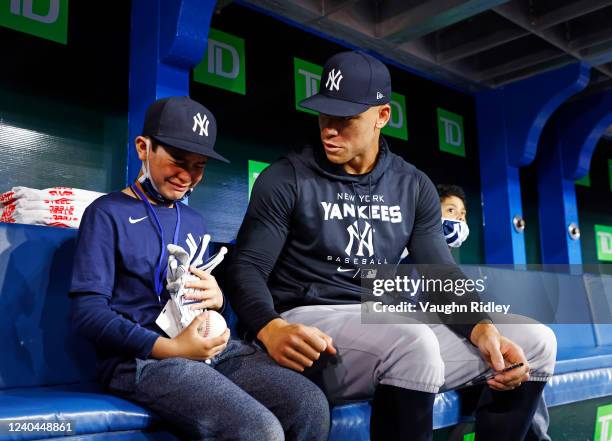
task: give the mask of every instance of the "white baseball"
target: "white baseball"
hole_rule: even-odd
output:
[[[207,310],[202,313],[206,315],[205,316],[203,321],[199,328],[200,336],[207,338],[212,338],[217,337],[223,334],[227,328],[227,324],[225,320],[222,315],[215,311],[211,310]]]

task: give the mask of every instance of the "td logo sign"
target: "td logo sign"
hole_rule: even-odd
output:
[[[323,67],[298,58],[294,56],[294,74],[295,106],[296,110],[317,115],[317,112],[302,107],[298,104],[303,100],[319,92],[321,78]]]
[[[242,38],[212,28],[209,30],[208,45],[204,59],[194,68],[193,75],[194,81],[209,85],[244,95],[246,94],[245,42]]]
[[[2,0],[0,3],[0,25],[15,30],[46,39],[64,44],[67,44],[68,4],[68,0]]]
[[[606,406],[602,406],[597,409],[597,413],[595,427],[594,441],[612,441],[612,405],[608,405]]]
[[[385,135],[401,139],[407,141],[408,139],[408,130],[406,118],[406,111],[405,96],[392,92],[390,104],[391,108],[391,116],[389,121],[386,126],[382,129],[381,133]]]
[[[316,115],[318,113],[302,107],[298,104],[303,100],[317,93],[320,89],[321,77],[323,70],[322,66],[294,57],[294,74],[295,106],[296,110]],[[405,97],[397,93],[392,93],[390,104],[392,110],[391,114],[391,118],[387,125],[381,131],[382,134],[404,140],[408,140],[408,132],[406,118],[406,110]]]
[[[608,226],[600,225],[595,225],[595,237],[597,249],[597,256],[598,260],[605,261],[612,261],[612,227]]]
[[[437,111],[439,144],[440,150],[446,152],[460,156],[465,157],[465,148],[464,135],[463,120],[462,116],[448,111],[438,107]]]

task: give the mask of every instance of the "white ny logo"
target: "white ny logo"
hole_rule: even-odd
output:
[[[343,77],[341,72],[339,69],[336,73],[335,69],[332,69],[328,74],[328,75],[325,87],[329,89],[331,91],[335,89],[335,90],[339,91],[340,81],[341,81]]]
[[[196,132],[198,126],[200,129],[199,135],[201,136],[205,135],[208,136],[208,131],[209,121],[206,114],[202,117],[200,113],[199,112],[193,117],[194,123],[192,130]]]
[[[357,251],[356,256],[364,256],[363,250],[364,246],[369,251],[369,257],[371,257],[374,253],[372,241],[372,230],[371,225],[366,221],[364,230],[360,233],[358,229],[358,221],[356,220],[353,224],[348,226],[347,230],[349,234],[349,242],[345,250],[345,253],[350,256],[353,246],[353,242],[356,238],[359,242]]]

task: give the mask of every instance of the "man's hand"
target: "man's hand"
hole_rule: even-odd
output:
[[[199,280],[187,281],[185,284],[185,288],[192,288],[195,290],[191,293],[185,294],[184,298],[192,300],[202,300],[198,303],[189,306],[193,310],[210,309],[219,310],[223,304],[223,295],[214,276],[198,269],[194,267],[190,267],[190,272],[200,278]]]
[[[160,359],[175,357],[187,358],[193,360],[206,360],[211,358],[223,351],[227,345],[230,334],[229,327],[221,336],[210,338],[205,338],[200,335],[198,329],[202,324],[204,320],[206,312],[203,312],[194,318],[190,325],[186,328],[178,335],[172,339],[159,337],[154,344],[151,356],[155,358]]]
[[[523,366],[504,373],[499,373],[493,378],[487,381],[490,387],[496,390],[510,390],[521,385],[525,381],[529,379],[529,366],[522,349],[514,342],[502,336],[494,325],[489,323],[479,323],[473,328],[470,338],[473,344],[478,347],[483,357],[490,367],[495,371],[501,371],[506,367],[518,363],[523,363]]]
[[[317,328],[300,324],[293,324],[279,318],[271,321],[258,332],[257,337],[265,346],[270,356],[280,365],[302,373],[306,367],[312,366],[315,361],[319,359],[321,352],[327,352],[332,355],[336,354],[336,350],[333,346],[332,342],[332,338]]]

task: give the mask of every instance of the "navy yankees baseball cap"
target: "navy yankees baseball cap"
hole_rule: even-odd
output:
[[[186,96],[175,96],[157,100],[149,106],[146,112],[143,130],[143,135],[148,136],[163,145],[199,154],[225,162],[230,162],[214,150],[217,131],[216,121],[213,115],[206,107]]]
[[[370,107],[389,103],[391,95],[391,81],[388,69],[382,62],[371,56],[360,51],[350,51],[336,54],[327,60],[325,64],[318,93],[301,101],[300,106],[328,115],[343,117],[356,115],[365,111]]]

